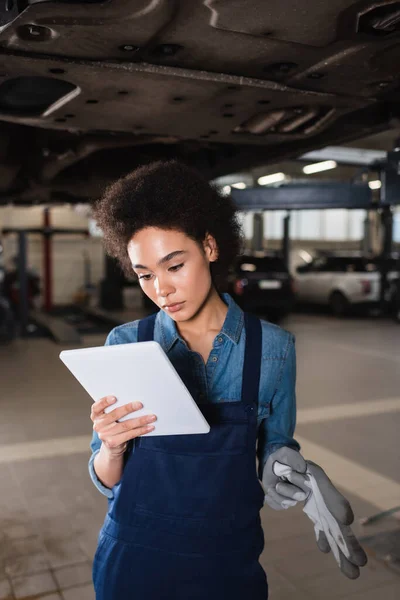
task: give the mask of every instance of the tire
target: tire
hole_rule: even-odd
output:
[[[395,322],[400,323],[400,281],[396,281],[393,294],[392,293],[391,304],[391,313]]]
[[[16,325],[13,313],[5,299],[0,298],[0,344],[6,344],[11,342],[15,339],[16,335]]]
[[[339,291],[334,291],[331,295],[329,300],[329,304],[332,312],[335,316],[340,317],[344,316],[348,314],[350,305],[348,299],[344,295],[344,294]]]

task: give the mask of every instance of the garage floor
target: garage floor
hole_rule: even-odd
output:
[[[94,600],[91,578],[91,561],[96,545],[96,537],[106,510],[106,501],[91,484],[87,471],[88,451],[91,434],[90,399],[57,358],[63,348],[45,339],[31,339],[0,348],[1,381],[0,394],[0,599]],[[400,528],[400,518],[386,518],[370,526],[361,526],[358,519],[400,505],[400,327],[388,321],[361,319],[337,320],[328,316],[299,315],[291,316],[284,325],[296,334],[298,358],[298,438],[305,456],[321,464],[352,503],[356,517],[355,529],[358,535],[369,536],[377,532]],[[271,600],[334,600],[338,599],[359,600],[393,600],[400,598],[400,574],[370,553],[369,563],[357,581],[350,581],[340,574],[332,556],[320,554],[315,544],[312,525],[299,507],[279,513],[265,507],[262,514],[266,540],[262,561],[269,578]],[[105,336],[92,336],[85,339],[85,346],[102,345]]]

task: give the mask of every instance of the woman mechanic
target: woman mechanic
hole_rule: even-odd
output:
[[[97,600],[222,600],[266,600],[268,593],[267,577],[258,560],[265,544],[259,515],[265,501],[279,511],[313,495],[310,485],[310,463],[306,463],[293,436],[295,425],[295,346],[292,334],[242,311],[229,294],[218,291],[240,251],[242,240],[241,230],[231,198],[223,196],[196,171],[175,160],[142,166],[110,186],[94,207],[94,215],[103,233],[106,251],[117,259],[127,276],[135,272],[144,293],[160,310],[152,316],[116,327],[107,337],[106,345],[152,340],[159,342],[212,428],[207,435],[140,436],[158,428],[156,415],[117,421],[123,416],[142,407],[138,401],[105,414],[104,409],[116,400],[109,396],[94,402],[91,414],[94,429],[89,469],[93,482],[108,499],[108,511],[100,535],[93,566],[93,577]],[[352,545],[357,558],[352,563],[344,550],[340,557],[342,570],[350,577],[358,576],[358,567],[365,563],[362,549]],[[316,520],[312,516],[320,550],[329,551],[324,532],[318,534]]]

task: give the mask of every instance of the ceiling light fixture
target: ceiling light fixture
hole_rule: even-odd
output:
[[[247,186],[246,185],[244,182],[239,182],[231,184],[231,186],[237,189],[246,189]]]
[[[376,190],[381,188],[382,184],[383,183],[379,180],[374,180],[369,182],[368,181],[369,188],[372,190]]]
[[[326,160],[328,161],[325,161],[308,165],[303,168],[303,172],[308,175],[309,174],[311,174],[328,170],[333,169],[337,167],[337,163],[335,161],[331,160]]]
[[[285,178],[285,174],[281,172],[260,177],[258,180],[258,184],[261,185],[267,185],[279,182],[284,180]]]

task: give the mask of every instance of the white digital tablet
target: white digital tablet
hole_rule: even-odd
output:
[[[143,408],[126,415],[120,421],[149,414],[156,414],[155,429],[144,436],[152,436],[209,433],[210,427],[179,375],[158,342],[149,341],[133,343],[62,351],[60,358],[95,402],[105,396],[114,395],[118,400],[106,408],[106,412],[134,401],[141,401]]]

